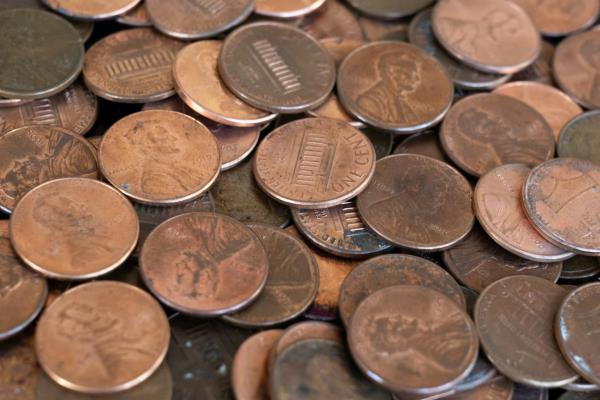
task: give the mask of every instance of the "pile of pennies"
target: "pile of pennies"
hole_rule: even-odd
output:
[[[0,400],[333,400],[600,400],[600,29],[595,28],[600,10],[597,0],[0,0],[0,261]]]

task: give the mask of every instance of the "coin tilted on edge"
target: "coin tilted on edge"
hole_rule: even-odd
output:
[[[595,110],[584,113],[574,118],[564,126],[560,134],[557,146],[557,152],[559,157],[568,158],[568,157],[588,160],[600,165],[600,132],[598,129],[600,122],[600,110]]]
[[[99,20],[110,19],[125,13],[135,7],[142,0],[110,0],[94,1],[68,0],[40,0],[50,8],[66,16],[79,19],[90,20]]]
[[[576,256],[564,262],[560,277],[561,280],[586,280],[594,277],[600,274],[600,258],[596,257],[592,257],[577,255]]]
[[[275,18],[297,18],[313,12],[317,10],[326,3],[326,0],[256,0],[254,12],[259,15]]]

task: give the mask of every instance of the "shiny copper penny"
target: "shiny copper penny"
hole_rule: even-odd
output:
[[[375,127],[400,133],[410,133],[423,130],[439,122],[445,115],[450,107],[453,96],[453,85],[444,67],[432,57],[416,46],[399,42],[376,42],[364,46],[354,51],[342,64],[338,72],[337,88],[341,102],[348,111],[362,121]]]
[[[321,8],[303,19],[299,27],[315,38],[320,39],[336,37],[337,38],[344,38],[356,40],[362,40],[364,37],[361,27],[355,14],[346,7],[345,3],[338,0],[327,0]]]
[[[525,214],[522,203],[522,188],[531,170],[528,166],[521,164],[507,164],[496,168],[480,178],[474,192],[474,207],[477,218],[488,235],[501,246],[507,250],[519,256],[532,261],[543,262],[552,262],[563,261],[572,257],[572,253],[555,246],[538,233]]]
[[[600,163],[600,153],[598,150],[600,143],[600,135],[598,129],[598,125],[600,122],[600,110],[586,112],[573,119],[565,125],[560,133],[557,149],[559,157],[569,157],[589,160],[597,164]]]
[[[66,16],[80,19],[95,20],[100,20],[113,18],[126,12],[134,8],[141,0],[109,0],[95,1],[73,0],[42,0],[45,5],[54,10]]]
[[[338,205],[362,192],[369,183],[375,170],[375,157],[373,145],[364,134],[341,121],[322,118],[309,118],[295,121],[276,129],[260,143],[255,157],[254,174],[258,185],[268,194],[279,202],[292,206],[308,208],[320,208]]]
[[[141,103],[160,100],[171,96],[175,93],[173,84],[172,69],[172,64],[176,54],[185,44],[163,36],[148,28],[136,28],[117,32],[105,37],[93,45],[86,53],[83,74],[87,86],[97,95],[111,101],[130,103]]]
[[[423,286],[436,290],[445,295],[453,301],[461,308],[466,309],[465,298],[459,286],[451,275],[434,263],[418,257],[401,254],[392,254],[376,257],[362,263],[353,270],[343,282],[340,293],[340,312],[341,318],[345,325],[349,328],[353,316],[362,301],[378,290],[392,286],[403,285],[410,285]]]
[[[36,350],[40,364],[44,370],[54,381],[72,390],[87,393],[113,393],[131,388],[151,376],[165,358],[169,342],[169,325],[165,314],[158,302],[145,292],[131,285],[112,281],[99,281],[81,285],[68,291],[57,299],[43,314],[36,329]]]
[[[474,324],[464,310],[443,294],[432,289],[419,286],[402,286],[383,288],[364,299],[354,313],[348,331],[348,340],[353,357],[362,371],[372,379],[395,393],[410,395],[422,395],[439,393],[451,388],[467,376],[473,367],[477,357],[479,344]]]
[[[432,158],[449,163],[450,162],[445,154],[438,135],[437,131],[429,130],[428,131],[420,132],[412,135],[406,138],[394,149],[393,154],[416,154]]]
[[[481,399],[490,400],[511,400],[513,393],[513,383],[509,380],[503,377],[499,377],[472,390],[455,395],[447,397],[448,400],[483,400]]]
[[[257,0],[255,6],[254,12],[259,15],[276,18],[295,18],[300,17],[315,11],[325,4],[326,0]]]
[[[496,282],[483,291],[478,300],[475,312],[475,320],[483,348],[491,361],[499,371],[513,381],[537,387],[558,387],[578,379],[577,375],[568,365],[561,354],[553,334],[554,316],[567,291],[559,286],[541,278],[528,276],[511,276]]]
[[[427,7],[434,2],[431,0],[412,0],[399,2],[394,0],[350,0],[347,2],[363,13],[372,17],[382,19],[395,19],[410,16]]]
[[[473,226],[474,216],[472,209],[472,190],[467,180],[456,170],[443,162],[419,155],[401,154],[384,158],[378,162],[373,180],[364,192],[359,195],[357,202],[358,209],[364,223],[380,236],[395,245],[422,251],[437,251],[453,246],[467,235]]]
[[[600,260],[596,257],[590,257],[578,255],[564,262],[560,278],[561,280],[585,280],[596,276],[600,274]]]
[[[440,133],[442,144],[446,153],[461,169],[474,176],[480,176],[503,164],[521,163],[533,166],[541,163],[554,155],[554,139],[551,127],[540,113],[520,100],[497,94],[478,94],[464,98],[454,105],[442,125]]]
[[[268,255],[258,237],[247,227],[231,218],[219,214],[203,213],[188,213],[170,219],[160,225],[148,236],[140,256],[141,273],[149,289],[164,303],[182,312],[200,316],[213,316],[236,312],[245,307],[258,297],[266,284],[269,267]]]
[[[3,388],[0,392],[5,400],[32,400],[36,399],[35,393],[36,385],[36,376],[38,371],[36,355],[32,336],[28,336],[16,338],[0,345],[0,388]]]
[[[533,81],[549,85],[553,85],[554,83],[552,63],[555,51],[555,47],[547,41],[542,41],[542,47],[541,52],[535,62],[525,69],[517,73],[512,78],[517,81]]]
[[[105,134],[99,150],[99,164],[105,178],[123,193],[139,202],[158,205],[180,204],[197,198],[215,182],[221,167],[221,159],[219,145],[214,135],[203,125],[191,117],[176,112],[157,110],[131,114],[115,123]]]
[[[41,126],[31,126],[17,129],[0,137],[0,209],[6,212],[10,212],[21,197],[31,189],[42,183],[53,179],[65,177],[81,177],[96,178],[98,174],[95,148],[80,136],[62,128]]]
[[[144,2],[141,2],[134,8],[124,14],[120,15],[117,19],[118,22],[125,25],[136,27],[148,27],[152,26],[152,21],[150,20],[146,6]]]

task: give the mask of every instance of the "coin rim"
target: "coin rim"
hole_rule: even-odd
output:
[[[401,18],[413,16],[417,14],[423,10],[430,7],[437,0],[425,0],[423,5],[418,7],[417,11],[402,12],[398,12],[378,13],[371,10],[362,6],[357,4],[356,0],[347,0],[348,4],[355,10],[368,16],[368,17],[383,20],[392,21]],[[375,0],[370,0],[369,2],[378,2]],[[362,4],[368,3],[363,1]]]
[[[569,138],[571,139],[578,134],[578,131],[572,129],[572,125],[577,123],[588,118],[589,117],[598,119],[600,122],[600,109],[594,110],[587,110],[574,117],[564,125],[560,132],[559,137],[557,143],[557,151],[558,157],[563,158],[581,158],[564,154],[565,150],[565,146],[567,146]],[[593,162],[595,161],[583,158],[582,159]]]
[[[108,12],[101,14],[91,14],[72,12],[58,4],[55,6],[48,0],[41,0],[45,6],[52,10],[62,15],[75,19],[91,21],[98,21],[110,19],[118,16],[123,14],[132,9],[139,4],[143,0],[129,0],[131,3],[119,9]]]
[[[253,10],[255,14],[262,16],[275,18],[286,19],[290,19],[304,16],[318,10],[322,6],[326,3],[327,0],[312,0],[312,3],[308,5],[303,8],[296,9],[295,11],[279,12],[272,12],[259,9],[258,3]],[[276,2],[279,0],[275,0]]]

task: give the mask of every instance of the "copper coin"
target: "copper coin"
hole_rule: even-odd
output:
[[[375,18],[386,19],[395,19],[410,16],[427,7],[432,4],[434,0],[416,0],[400,1],[400,2],[393,0],[348,0],[349,4],[365,14]]]
[[[478,388],[485,385],[489,387],[488,383],[492,383],[499,378],[497,371],[482,352],[479,352],[477,360],[469,375],[454,387],[454,389],[457,393],[469,391],[474,391]],[[468,316],[472,316],[471,312]],[[510,400],[509,396],[508,400]]]
[[[87,139],[89,143],[93,146],[96,151],[96,155],[103,137],[101,136],[95,136]]]
[[[433,11],[432,20],[434,32],[437,38],[450,53],[466,64],[483,72],[509,74],[517,72],[526,68],[536,60],[541,50],[541,38],[531,19],[523,9],[510,1],[498,2],[494,0],[443,0],[438,2]]]
[[[428,130],[423,132],[416,133],[406,138],[394,149],[393,154],[416,154],[432,158],[449,163],[450,163],[443,150],[437,131]]]
[[[597,128],[600,121],[600,110],[595,111],[590,111],[576,117],[566,124],[560,133],[557,149],[559,157],[569,157],[589,160],[596,163],[600,163],[600,152],[597,151],[600,144],[600,136]]]
[[[145,3],[141,2],[134,8],[124,14],[120,15],[117,19],[118,22],[125,25],[136,27],[148,27],[152,26],[152,22],[150,19]]]
[[[65,91],[48,98],[40,99],[18,106],[6,108],[0,108],[0,136],[12,130],[25,126],[40,125],[61,127],[78,134],[85,135],[95,123],[98,112],[97,98],[80,82],[76,82]]]
[[[373,145],[364,134],[344,122],[322,118],[309,118],[292,122],[277,129],[268,135],[259,145],[255,159],[254,174],[258,185],[268,194],[281,203],[292,206],[310,208],[332,207],[352,198],[364,190],[369,183],[375,171],[375,157]]]
[[[344,3],[338,0],[327,0],[321,8],[303,19],[299,27],[315,38],[320,39],[334,37],[338,37],[357,40],[363,40],[363,32],[354,13],[347,8]]]
[[[514,383],[513,388],[513,394],[511,400],[548,400],[549,398],[548,389],[536,388],[530,386]]]
[[[525,210],[532,223],[545,238],[556,245],[579,254],[594,256],[600,255],[600,227],[597,222],[597,216],[600,212],[600,188],[600,167],[586,160],[567,158],[559,158],[544,163],[534,169],[529,176],[524,186],[523,197]]]
[[[136,28],[117,32],[105,37],[93,45],[86,53],[83,74],[87,86],[97,95],[111,101],[130,103],[141,103],[165,99],[175,94],[173,83],[172,66],[176,53],[185,45],[180,42],[163,36],[149,28]]]
[[[138,239],[139,229],[138,219],[132,206],[119,192],[107,185],[95,180],[80,178],[65,178],[45,183],[28,192],[19,202],[13,212],[11,220],[11,239],[16,251],[26,264],[46,276],[58,279],[77,280],[88,279],[108,273],[122,264],[133,250]]]
[[[337,68],[341,65],[341,64],[353,51],[367,43],[363,40],[351,39],[340,37],[331,37],[329,38],[321,39],[320,42],[323,46],[333,58]]]
[[[14,99],[0,98],[0,109],[5,108],[15,107],[29,103],[33,100],[31,99]]]
[[[380,236],[395,245],[421,251],[437,251],[453,246],[467,235],[474,223],[472,204],[473,193],[469,183],[460,173],[446,163],[424,156],[409,154],[401,154],[387,157],[377,162],[377,167],[372,181],[365,191],[358,196],[357,206],[364,223]]]
[[[93,20],[100,20],[109,19],[125,13],[135,7],[141,0],[112,0],[94,1],[70,0],[40,0],[48,7],[66,16],[80,19]]]
[[[525,69],[512,76],[515,81],[533,81],[549,85],[554,85],[553,70],[552,65],[555,52],[554,46],[546,41],[542,41],[542,47],[541,52],[535,62]]]
[[[580,392],[596,392],[600,391],[600,386],[588,382],[581,378],[576,381],[566,385],[562,387],[567,391]],[[578,287],[576,287],[572,290],[574,290]]]
[[[389,132],[384,132],[380,131],[370,128],[366,128],[361,130],[369,139],[373,145],[375,150],[376,158],[378,160],[389,155],[392,151],[394,143],[394,134]]]
[[[494,169],[479,179],[474,192],[474,206],[476,215],[483,228],[494,241],[507,250],[519,256],[532,261],[543,262],[552,262],[563,261],[574,256],[573,254],[555,246],[538,233],[525,214],[522,203],[522,188],[531,170],[528,166],[521,164],[507,164]]]
[[[226,321],[242,327],[261,327],[277,325],[295,318],[302,314],[313,302],[316,296],[319,285],[318,267],[315,258],[309,248],[301,242],[281,229],[264,225],[249,225],[250,229],[256,234],[267,252],[269,271],[265,287],[255,301],[243,310],[224,317]]]
[[[503,377],[499,377],[472,390],[448,397],[447,400],[479,400],[483,399],[488,400],[511,400],[513,392],[513,383],[509,380]]]
[[[283,0],[285,1],[277,0],[256,0],[254,12],[259,15],[276,18],[297,18],[313,12],[317,10],[325,4],[326,0]]]
[[[474,176],[481,176],[502,164],[521,163],[534,166],[554,156],[554,139],[551,127],[540,113],[520,100],[497,94],[478,94],[464,98],[453,106],[443,123],[440,132],[442,144],[446,153],[461,169]]]
[[[476,227],[463,241],[452,248],[445,251],[443,255],[444,263],[448,269],[461,283],[478,292],[482,292],[489,285],[507,276],[520,275],[536,276],[556,283],[561,273],[562,263],[543,263],[530,261],[517,256],[503,249],[490,239],[481,228]]]
[[[379,41],[399,41],[408,42],[409,21],[403,19],[401,20],[394,21],[371,18],[361,14],[358,18],[358,22],[364,34],[366,40],[370,42]]]
[[[376,257],[362,263],[353,270],[343,282],[340,293],[340,316],[346,327],[350,327],[352,318],[361,302],[369,296],[379,290],[387,287],[401,285],[410,285],[423,286],[436,290],[445,295],[457,304],[461,309],[466,309],[465,298],[459,286],[451,275],[434,263],[418,257],[401,254],[392,254]]]
[[[4,311],[0,312],[0,341],[4,340],[21,332],[36,318],[41,311],[46,301],[48,290],[46,280],[25,267],[13,249],[10,242],[8,221],[0,221],[0,309]]]
[[[484,290],[477,302],[475,313],[475,320],[483,348],[491,361],[499,371],[513,381],[537,387],[558,387],[576,380],[577,376],[564,360],[553,335],[553,329],[555,313],[567,292],[559,286],[541,278],[528,276],[512,276],[497,281]]]
[[[438,123],[446,114],[450,107],[453,96],[453,85],[444,67],[432,57],[416,46],[404,43],[391,41],[371,43],[356,50],[347,57],[339,69],[337,87],[341,102],[349,112],[364,122],[375,127],[400,133],[411,133],[425,129]]]
[[[80,136],[59,127],[31,126],[17,129],[0,137],[0,209],[6,212],[10,212],[21,197],[31,189],[42,183],[53,179],[65,177],[83,177],[94,178],[98,175],[95,151],[92,145]]]
[[[348,340],[353,357],[362,371],[374,380],[388,389],[398,394],[417,395],[435,394],[451,388],[467,376],[474,366],[478,352],[478,339],[474,324],[464,310],[444,294],[425,287],[400,285],[389,287],[375,292],[362,301],[354,313],[348,332]]]
[[[35,395],[37,366],[37,360],[32,338],[29,336],[17,338],[2,344],[0,348],[0,394],[4,400],[32,400],[36,399]]]
[[[133,286],[119,282],[99,281],[81,285],[68,291],[57,299],[43,314],[36,329],[36,350],[41,367],[57,383],[72,390],[87,393],[112,393],[128,389],[145,380],[155,372],[165,358],[169,342],[169,324],[164,312],[158,303],[147,293]]]
[[[564,262],[561,274],[559,279],[566,280],[585,280],[596,276],[600,274],[600,260],[596,257],[590,257],[578,255]]]
[[[157,205],[164,205],[184,203],[199,197],[213,184],[219,173],[221,165],[220,149],[215,136],[203,125],[194,119],[181,113],[161,110],[133,113],[115,123],[105,134],[99,150],[99,164],[105,178],[120,191],[139,202]]]
[[[141,273],[149,289],[164,303],[175,309],[190,314],[201,316],[215,316],[235,312],[247,306],[258,297],[266,284],[269,267],[268,256],[260,240],[249,228],[229,217],[217,214],[196,212],[181,215],[170,219],[158,226],[148,237],[143,247],[140,257]]]

